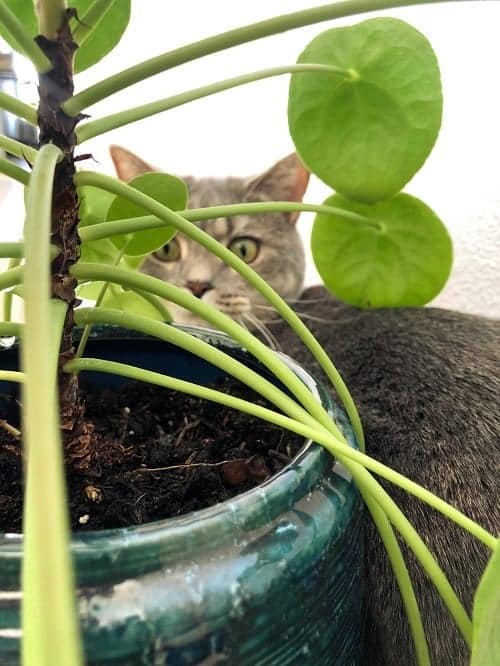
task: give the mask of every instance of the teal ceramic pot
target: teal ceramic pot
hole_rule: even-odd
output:
[[[88,665],[95,666],[273,665],[298,664],[349,666],[360,663],[363,618],[362,561],[362,504],[348,473],[316,444],[307,443],[292,463],[266,483],[227,502],[181,517],[135,527],[74,535],[72,549],[77,574],[79,607]],[[220,370],[166,343],[106,328],[87,348],[88,355],[133,363],[203,383],[221,375]],[[21,535],[0,534],[0,665],[19,665],[19,585],[22,544]],[[333,403],[325,390],[292,361],[286,361],[313,390],[337,421],[353,446],[355,441],[343,412]],[[222,335],[200,329],[197,333],[255,368],[255,360]],[[3,368],[14,367],[14,351],[0,352]],[[45,611],[50,613],[50,598]]]

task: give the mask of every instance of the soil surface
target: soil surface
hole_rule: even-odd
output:
[[[303,439],[279,428],[246,415],[194,397],[145,384],[131,383],[118,390],[84,393],[86,416],[94,443],[92,459],[86,461],[85,471],[72,469],[67,475],[71,509],[71,523],[74,530],[91,530],[129,526],[179,515],[216,504],[251,488],[282,469],[301,448]],[[22,521],[22,460],[20,440],[10,432],[12,426],[19,428],[17,402],[12,398],[0,426],[0,532],[20,532]],[[266,401],[249,390],[228,381],[218,385],[218,389],[265,405]]]

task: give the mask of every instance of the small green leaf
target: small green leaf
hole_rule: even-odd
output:
[[[499,629],[500,609],[500,547],[498,543],[496,549],[489,561],[481,580],[475,596],[472,615],[473,625],[472,647],[471,666],[492,666],[500,663],[500,633]]]
[[[309,44],[299,58],[298,63],[316,63],[336,66],[352,72],[350,77],[321,73],[294,74],[291,79],[288,110],[290,132],[301,158],[313,172],[338,192],[356,201],[373,202],[387,198],[400,191],[424,163],[437,138],[441,122],[442,102],[440,75],[436,57],[427,39],[413,27],[400,20],[378,17],[350,27],[336,28],[322,33]]]
[[[158,310],[146,300],[139,295],[132,291],[123,289],[121,286],[114,284],[108,284],[107,290],[100,307],[114,309],[148,317],[155,320],[161,321],[165,321]],[[83,284],[78,287],[78,297],[96,301],[104,284],[103,282],[95,282]]]
[[[115,0],[103,17],[88,35],[83,43],[76,53],[75,62],[75,73],[79,73],[98,62],[110,52],[120,40],[128,24],[130,17],[130,0]],[[72,0],[71,5],[77,8],[79,19],[84,19],[85,13],[95,0]],[[73,22],[73,27],[77,22]]]
[[[78,195],[80,203],[79,210],[80,226],[89,226],[93,224],[102,223],[106,221],[106,216],[110,205],[114,197],[112,193],[102,189],[90,186],[85,186],[78,189]]]
[[[370,218],[373,222],[353,221],[340,216],[319,214],[315,220],[312,232],[311,243],[314,262],[327,288],[343,301],[359,307],[384,307],[421,306],[433,299],[442,289],[450,273],[452,262],[452,243],[446,228],[434,212],[418,199],[407,194],[401,193],[386,201],[371,205],[351,202],[340,195],[333,195],[325,201],[326,205],[338,207]]]
[[[162,173],[148,173],[140,176],[131,181],[129,185],[173,210],[182,210],[186,208],[188,195],[186,186],[183,181],[174,176]],[[166,226],[160,228],[137,232],[136,233],[112,237],[112,242],[121,250],[126,244],[126,255],[146,255],[158,249],[168,242],[175,234],[175,228],[171,226]],[[147,211],[122,197],[115,196],[107,213],[107,220],[116,220],[136,217],[149,214]]]
[[[116,0],[89,34],[81,47],[77,50],[75,60],[75,73],[80,72],[99,61],[116,46],[123,34],[128,24],[130,17],[130,0]],[[33,38],[38,35],[38,27],[33,0],[3,0],[20,21]],[[70,6],[77,11],[80,20],[95,0],[72,0]],[[24,53],[23,49],[7,31],[4,26],[0,23],[0,34],[17,52]],[[71,24],[73,30],[78,23],[74,18]]]

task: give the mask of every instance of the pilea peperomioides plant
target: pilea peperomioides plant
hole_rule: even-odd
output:
[[[200,41],[139,64],[74,95],[73,74],[99,61],[118,41],[129,20],[129,0],[74,0],[68,9],[64,0],[0,0],[0,34],[16,49],[30,58],[38,71],[40,100],[38,111],[0,92],[0,106],[39,127],[40,149],[30,149],[6,137],[0,137],[0,148],[33,164],[30,173],[0,158],[0,172],[23,183],[27,188],[24,243],[0,245],[0,255],[14,260],[0,278],[1,289],[15,288],[25,302],[25,324],[1,323],[0,334],[21,336],[22,372],[0,371],[0,379],[23,383],[23,441],[27,454],[24,526],[25,542],[23,581],[23,662],[25,666],[82,663],[69,554],[63,460],[85,459],[93,444],[78,391],[78,371],[91,368],[191,392],[262,417],[321,444],[343,462],[355,480],[387,547],[407,610],[420,665],[430,661],[412,586],[392,527],[396,528],[415,554],[438,589],[469,645],[473,639],[471,621],[436,561],[409,522],[372,475],[371,471],[411,492],[471,532],[493,550],[498,542],[491,534],[434,495],[360,452],[348,447],[341,432],[301,381],[264,345],[231,319],[176,287],[135,271],[142,257],[165,244],[178,230],[196,240],[250,281],[293,328],[321,364],[343,402],[362,448],[363,434],[356,408],[332,362],[293,311],[249,266],[195,225],[200,220],[251,212],[312,210],[318,213],[311,238],[315,260],[326,285],[346,302],[361,306],[424,305],[443,287],[451,267],[451,243],[445,227],[427,205],[400,191],[425,161],[436,139],[441,121],[441,90],[437,62],[428,41],[412,27],[395,19],[372,19],[352,27],[329,30],[313,40],[294,64],[244,75],[89,121],[85,110],[94,103],[149,76],[206,55],[288,29],[366,11],[413,4],[410,0],[349,0],[278,17]],[[337,192],[322,205],[283,202],[242,204],[187,211],[187,187],[173,175],[147,174],[128,185],[91,171],[75,171],[75,149],[88,139],[115,128],[235,86],[290,72],[289,124],[293,140],[305,164]],[[216,364],[263,394],[282,414],[209,390],[129,366],[83,358],[86,334],[75,354],[73,339],[74,322],[87,328],[96,323],[117,324],[173,342]],[[296,401],[216,349],[168,325],[165,299],[192,310],[216,328],[224,330],[264,363],[295,397]],[[488,607],[497,603],[485,583],[479,597],[474,640],[488,633]],[[95,308],[76,308],[78,285],[82,294],[98,299]],[[494,648],[491,636],[475,664],[487,664]],[[49,589],[52,613],[41,612]],[[498,572],[498,556],[487,575]],[[42,519],[44,514],[52,517],[48,528]]]

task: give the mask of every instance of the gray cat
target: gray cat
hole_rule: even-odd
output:
[[[303,249],[294,224],[296,217],[282,214],[205,222],[204,228],[251,264],[283,296],[291,302],[338,367],[357,404],[365,429],[368,453],[442,497],[495,534],[500,528],[498,469],[500,432],[500,409],[498,403],[500,383],[500,322],[436,308],[362,311],[338,302],[320,286],[301,292],[304,269]],[[141,270],[174,282],[261,332],[268,341],[277,340],[288,354],[319,375],[319,369],[288,327],[274,318],[263,301],[224,265],[183,237],[146,260]],[[416,661],[401,599],[380,540],[371,522],[366,523],[366,569],[368,617],[364,664],[368,666],[409,666]],[[385,485],[437,558],[466,607],[471,612],[473,595],[490,553],[484,546],[452,523],[407,494],[387,484]],[[307,184],[307,173],[293,154],[256,179],[189,180],[192,207],[242,201],[281,199],[300,200]],[[433,666],[458,666],[468,664],[468,651],[446,610],[413,556],[405,553],[425,626]],[[127,180],[153,168],[129,152],[114,146],[111,153],[119,176]],[[194,321],[178,308],[173,314],[179,321]]]

